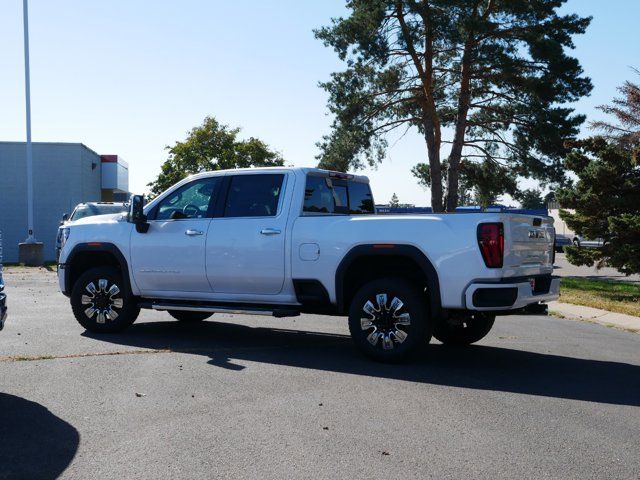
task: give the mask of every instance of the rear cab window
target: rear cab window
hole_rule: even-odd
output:
[[[336,177],[325,175],[308,174],[306,180],[303,215],[348,215],[375,214],[374,202],[370,187],[368,183],[357,181],[353,179]]]

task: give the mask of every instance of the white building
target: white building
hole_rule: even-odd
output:
[[[116,155],[100,155],[80,143],[33,143],[34,234],[37,240],[44,243],[44,261],[55,261],[55,240],[58,226],[63,214],[70,213],[78,203],[94,201],[125,201],[128,197],[128,164]],[[27,238],[27,195],[26,146],[24,142],[0,142],[0,230],[3,241],[3,262],[18,262],[18,244]]]

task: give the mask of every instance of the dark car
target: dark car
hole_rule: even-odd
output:
[[[563,251],[563,247],[572,245],[572,241],[571,238],[570,238],[565,235],[561,234],[556,234],[555,239],[555,246],[556,252],[562,253]]]
[[[77,205],[71,214],[64,214],[57,233],[56,244],[56,258],[58,257],[61,247],[63,229],[62,227],[67,223],[84,218],[93,216],[111,214],[125,212],[128,210],[128,203],[114,202],[90,202],[86,203],[81,203]]]

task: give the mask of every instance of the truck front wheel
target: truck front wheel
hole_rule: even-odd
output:
[[[357,347],[366,355],[377,360],[391,362],[403,360],[427,346],[431,336],[429,318],[426,300],[418,287],[402,278],[390,277],[371,281],[362,286],[354,296],[349,309],[349,327],[352,338]]]
[[[71,301],[72,310],[77,321],[87,330],[99,333],[109,333],[122,331],[131,325],[137,319],[140,309],[135,299],[125,286],[120,272],[112,267],[97,267],[86,271],[78,279],[72,288]]]
[[[484,314],[480,312],[470,313],[451,313],[449,317],[438,322],[434,329],[433,336],[445,345],[455,345],[460,346],[469,345],[478,341],[485,337],[491,330],[495,320],[495,316]]]

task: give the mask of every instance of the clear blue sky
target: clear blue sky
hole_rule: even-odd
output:
[[[167,155],[163,147],[185,137],[186,132],[209,114],[230,125],[242,127],[242,135],[259,137],[283,154],[288,165],[313,166],[317,152],[315,144],[328,129],[331,120],[326,114],[326,95],[316,84],[342,67],[335,54],[313,38],[312,30],[345,12],[343,0],[134,1],[30,0],[30,20],[32,87],[32,128],[34,141],[82,142],[99,153],[117,153],[130,163],[130,188],[135,192],[144,192],[146,183],[154,179]],[[564,10],[595,17],[586,35],[576,38],[576,55],[595,85],[592,95],[577,104],[578,110],[596,119],[595,106],[612,100],[618,85],[634,76],[629,66],[640,67],[640,45],[637,21],[640,16],[640,2],[633,0],[570,0]],[[0,0],[0,140],[25,140],[22,28],[22,0]],[[410,167],[425,159],[425,146],[417,136],[408,135],[391,148],[383,165],[374,171],[365,171],[371,178],[377,202],[387,202],[395,191],[402,202],[429,205],[428,195],[410,174]]]

